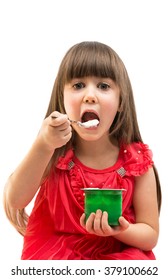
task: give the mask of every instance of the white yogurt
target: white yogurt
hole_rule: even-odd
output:
[[[91,120],[90,120],[86,122],[81,123],[80,121],[79,126],[81,126],[87,128],[95,127],[99,124],[99,120],[95,119]]]

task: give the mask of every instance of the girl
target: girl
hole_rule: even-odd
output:
[[[56,78],[47,113],[37,137],[28,153],[21,163],[10,177],[6,185],[4,195],[4,203],[7,216],[20,233],[24,235],[24,244],[22,254],[22,259],[39,259],[94,260],[98,259],[121,260],[129,259],[138,260],[155,259],[152,249],[156,246],[159,232],[159,213],[161,201],[161,193],[159,179],[152,158],[152,152],[143,142],[139,131],[131,85],[125,66],[117,54],[107,45],[97,42],[83,42],[73,46],[66,54],[62,61]],[[92,213],[85,223],[84,204],[84,196],[82,188],[124,188],[123,197],[123,213],[119,220],[119,226],[111,227],[108,223],[108,214],[98,209],[96,213]],[[98,124],[91,128],[81,126],[71,120],[86,122],[94,119],[98,120]],[[37,193],[33,209],[29,218],[26,214],[24,209]]]

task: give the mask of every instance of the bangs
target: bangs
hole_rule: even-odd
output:
[[[64,67],[64,79],[65,83],[69,83],[72,79],[77,78],[92,76],[99,77],[110,78],[114,81],[116,82],[116,70],[114,53],[113,53],[112,49],[105,45],[97,42],[83,42],[71,48],[67,54],[66,54],[64,62],[65,62]]]

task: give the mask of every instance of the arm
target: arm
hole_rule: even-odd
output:
[[[159,218],[157,200],[156,187],[156,183],[154,174],[153,169],[149,169],[149,171],[143,175],[136,178],[134,194],[133,203],[135,212],[136,222],[135,224],[130,224],[122,217],[119,218],[120,226],[115,228],[110,227],[107,222],[107,212],[102,213],[99,209],[95,214],[92,213],[86,223],[86,226],[84,223],[84,214],[81,218],[81,225],[86,228],[86,230],[92,233],[103,236],[109,236],[111,235],[122,242],[131,246],[137,247],[143,250],[150,250],[154,248],[157,242],[159,231]]]
[[[30,150],[23,160],[13,173],[9,178],[6,184],[5,189],[5,196],[8,203],[12,208],[21,209],[27,206],[32,199],[36,193],[38,189],[45,170],[53,154],[55,149],[60,147],[64,145],[68,142],[71,137],[71,128],[70,123],[66,115],[61,114],[55,111],[54,114],[57,118],[53,120],[50,116],[44,120],[41,129]]]
[[[131,224],[126,231],[118,235],[118,239],[128,244],[139,248],[143,250],[149,250],[155,247],[158,238],[159,230],[159,217],[157,200],[156,185],[155,176],[152,168],[148,172],[141,176],[136,178],[136,182],[135,187],[133,202],[135,213],[136,220],[136,224]]]

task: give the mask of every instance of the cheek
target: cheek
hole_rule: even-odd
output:
[[[73,112],[76,110],[74,109],[80,107],[76,105],[78,104],[76,99],[71,97],[73,96],[69,93],[67,92],[65,93],[64,94],[64,104],[65,110],[68,115],[73,115]]]
[[[115,115],[119,108],[119,97],[118,99],[117,97],[112,99],[106,100],[106,104],[104,105],[107,111],[105,111],[109,113],[107,114]]]
[[[106,102],[106,104],[104,104],[104,108],[103,113],[104,118],[106,121],[106,125],[107,123],[109,127],[110,127],[114,119],[119,108],[119,99],[117,98],[112,100],[109,100],[109,102]]]
[[[70,98],[70,94],[69,93],[65,91],[64,94],[64,105],[66,113],[68,114],[70,109],[71,109],[72,105],[72,103],[71,105],[72,99]]]

